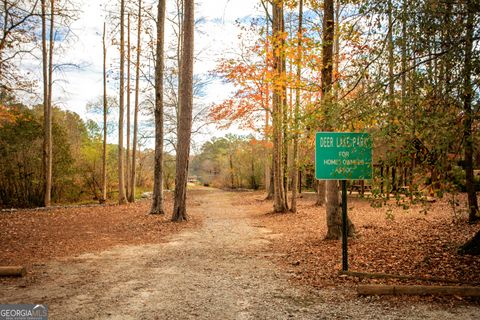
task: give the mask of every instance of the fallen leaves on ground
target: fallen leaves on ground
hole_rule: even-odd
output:
[[[194,217],[187,223],[175,223],[170,221],[170,215],[148,215],[152,201],[142,200],[132,204],[85,207],[78,207],[43,210],[22,210],[0,213],[0,266],[13,265],[27,266],[29,270],[34,264],[45,262],[55,258],[72,256],[84,253],[105,250],[118,245],[137,245],[162,242],[165,237],[185,229],[194,227],[200,223],[199,218]],[[166,194],[166,213],[172,213],[172,203],[171,194]],[[195,197],[192,198],[191,205],[195,205]]]
[[[446,198],[438,200],[427,208],[423,205],[413,205],[404,208],[395,205],[395,201],[391,200],[387,205],[380,208],[373,208],[369,200],[354,196],[349,198],[348,213],[356,229],[356,237],[349,240],[349,270],[373,273],[383,273],[421,277],[433,277],[459,281],[472,284],[480,285],[480,257],[459,255],[456,250],[479,230],[479,226],[469,224],[457,214],[453,215],[451,206]],[[406,284],[435,284],[424,281],[389,279],[359,279],[340,275],[341,266],[341,241],[330,241],[324,240],[327,231],[325,208],[315,206],[315,194],[304,194],[298,201],[298,213],[272,214],[272,202],[264,200],[264,195],[252,192],[248,197],[244,195],[236,201],[236,205],[248,205],[256,208],[255,222],[264,225],[275,233],[283,235],[272,239],[271,250],[281,254],[273,256],[292,276],[295,281],[315,287],[343,286],[352,287],[359,283]]]

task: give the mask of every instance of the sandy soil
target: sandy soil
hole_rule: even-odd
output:
[[[209,191],[196,198],[200,205],[191,208],[190,214],[204,218],[201,228],[187,230],[170,237],[166,243],[117,247],[111,250],[48,262],[37,266],[39,276],[37,281],[24,287],[16,285],[5,285],[0,288],[0,303],[48,303],[51,319],[314,319],[479,319],[480,311],[477,307],[461,307],[444,309],[435,305],[425,304],[394,306],[379,301],[352,298],[352,290],[339,288],[310,290],[292,285],[288,280],[290,275],[272,262],[268,243],[283,235],[273,233],[249,218],[256,213],[254,206],[233,206],[239,195],[220,191]]]

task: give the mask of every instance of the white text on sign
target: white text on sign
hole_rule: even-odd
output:
[[[320,141],[320,147],[323,148],[332,148],[337,147],[335,148],[342,147],[350,148],[359,147],[369,147],[370,142],[370,138],[358,137],[336,137],[335,139],[332,137],[321,137],[319,143]]]

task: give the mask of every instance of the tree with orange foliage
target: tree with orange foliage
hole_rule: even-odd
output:
[[[235,123],[239,123],[242,127],[257,131],[261,129],[264,122],[264,117],[265,111],[270,113],[269,104],[269,84],[270,70],[268,60],[261,60],[265,53],[265,49],[267,38],[263,36],[253,44],[244,42],[248,40],[243,39],[241,53],[239,59],[222,59],[214,72],[226,81],[234,85],[236,89],[232,96],[221,103],[212,107],[210,111],[210,116],[213,120],[222,123],[218,126],[225,128]]]

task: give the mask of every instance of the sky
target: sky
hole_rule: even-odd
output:
[[[62,108],[76,112],[86,119],[86,104],[102,95],[103,71],[102,31],[105,13],[101,1],[78,0],[82,12],[79,19],[72,24],[72,31],[75,41],[66,45],[64,50],[56,57],[57,63],[74,64],[79,67],[67,67],[55,75],[54,103]],[[201,52],[194,67],[194,74],[205,74],[214,69],[219,58],[233,52],[237,46],[239,30],[234,21],[241,19],[261,14],[261,9],[258,0],[196,0],[195,18],[204,20],[195,36],[195,50]],[[221,81],[214,81],[207,88],[203,103],[210,104],[222,101],[228,97],[232,88]],[[108,48],[108,56],[109,64],[112,64],[119,54],[117,49],[112,46]],[[38,73],[38,79],[41,79],[41,72],[37,60],[30,68]],[[108,88],[110,94],[119,95],[113,81]],[[225,134],[211,127],[210,133],[217,136]],[[172,30],[167,21],[167,30]],[[209,137],[204,137],[200,140],[208,140]],[[168,11],[174,10],[167,7],[167,19]],[[152,7],[156,11],[156,4]]]

